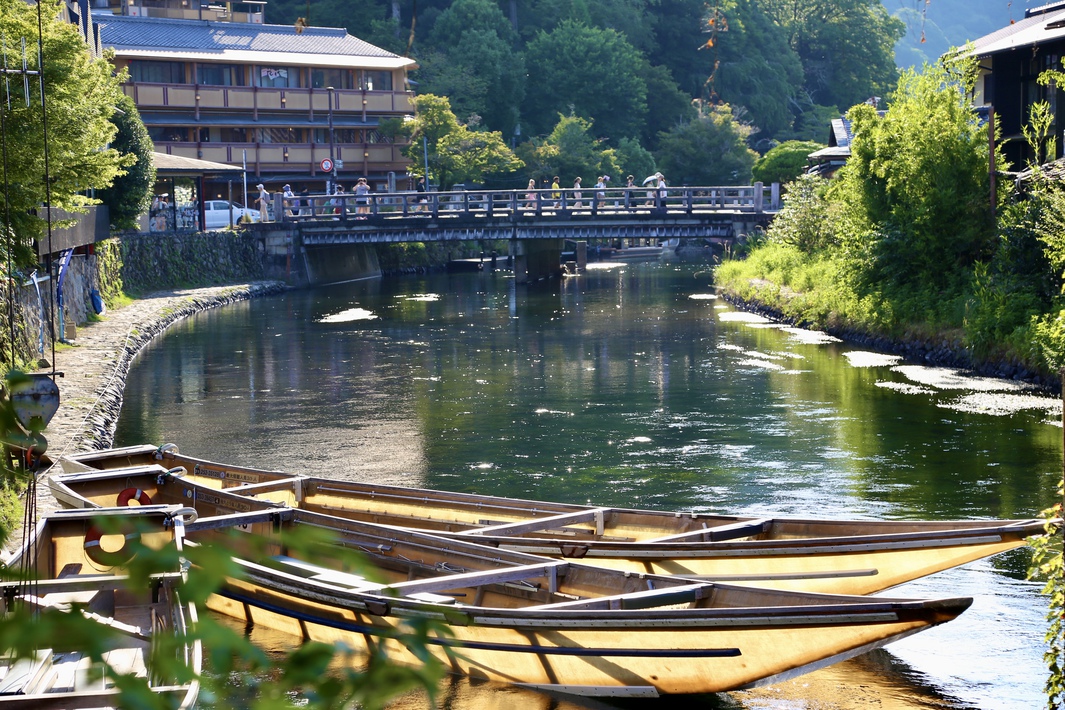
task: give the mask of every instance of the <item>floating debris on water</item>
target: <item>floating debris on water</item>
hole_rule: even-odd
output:
[[[879,387],[895,391],[904,394],[909,394],[928,395],[935,394],[935,390],[911,384],[886,381],[879,381],[874,384]]]
[[[350,322],[360,320],[372,320],[379,317],[371,311],[357,307],[334,314],[323,317],[316,322],[321,323],[339,323]]]
[[[805,344],[825,344],[843,342],[838,338],[830,335],[821,331],[808,330],[794,327],[782,327],[781,331],[786,333],[794,339]]]
[[[979,392],[963,396],[954,401],[938,403],[938,406],[945,408],[963,412],[985,414],[996,416],[1005,416],[1026,410],[1041,410],[1050,415],[1055,415],[1060,418],[1062,411],[1062,403],[1060,399],[1026,394],[1010,394]]]
[[[763,359],[753,358],[746,358],[736,363],[742,366],[744,365],[753,366],[776,371],[781,371],[785,369],[783,365]]]
[[[726,322],[735,322],[753,324],[767,324],[772,322],[763,316],[753,313],[741,311],[730,311],[721,313],[718,316],[719,320]]]
[[[843,354],[851,366],[860,368],[883,367],[890,367],[895,365],[904,359],[900,356],[864,351],[850,351]]]
[[[945,368],[914,365],[899,365],[890,369],[901,374],[911,381],[939,389],[967,390],[975,392],[1018,392],[1032,389],[1032,385],[1007,380],[963,374],[960,370]]]

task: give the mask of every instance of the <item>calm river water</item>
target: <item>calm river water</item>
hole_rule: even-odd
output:
[[[129,376],[115,445],[174,442],[188,453],[231,463],[452,490],[580,503],[750,515],[906,519],[1030,517],[1053,503],[1062,457],[1060,403],[1002,381],[960,377],[952,371],[913,365],[739,312],[715,297],[705,269],[664,262],[613,266],[542,286],[518,287],[507,273],[438,275],[371,280],[291,293],[209,311],[172,328],[139,358]],[[695,699],[692,707],[769,709],[1034,708],[1042,707],[1044,604],[1037,584],[1025,580],[1027,552],[1016,551],[912,583],[889,593],[895,596],[973,596],[974,606],[957,620],[846,663],[770,688]],[[449,709],[615,707],[457,679],[445,684],[443,698]],[[675,700],[635,702],[640,707],[675,707]],[[421,698],[408,698],[396,707],[425,705]]]

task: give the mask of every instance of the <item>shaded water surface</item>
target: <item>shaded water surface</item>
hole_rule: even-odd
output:
[[[579,503],[740,514],[903,519],[1030,517],[1052,504],[1062,456],[1059,402],[1002,381],[970,378],[861,351],[827,337],[784,328],[735,310],[716,298],[704,272],[683,265],[657,263],[609,267],[540,287],[519,287],[505,274],[438,275],[357,282],[247,302],[203,313],[172,328],[139,358],[129,376],[116,445],[174,441],[184,452],[231,463],[451,490]],[[694,705],[709,708],[1036,708],[1042,706],[1044,603],[1037,584],[1025,581],[1026,551],[1016,551],[912,583],[889,593],[894,596],[974,596],[974,606],[955,622],[912,637],[873,654],[767,689],[697,698]],[[571,708],[603,705],[496,686],[475,687],[462,680],[447,683],[446,707]],[[641,707],[666,707],[667,700],[635,703]]]

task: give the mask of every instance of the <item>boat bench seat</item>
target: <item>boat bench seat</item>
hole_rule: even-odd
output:
[[[53,652],[49,649],[38,651],[35,657],[29,658],[23,658],[13,662],[8,661],[6,667],[1,668],[2,676],[0,680],[0,696],[19,695],[41,692],[48,689],[41,686],[52,679],[52,664]]]
[[[683,585],[610,596],[598,597],[527,607],[526,610],[634,610],[693,603],[710,595],[714,588],[714,584],[704,583]]]
[[[299,571],[299,576],[312,580],[347,588],[354,591],[374,592],[383,589],[386,585],[375,583],[368,580],[361,576],[327,568],[286,556],[280,555],[271,558],[286,567],[295,569]],[[405,595],[409,598],[432,603],[443,604],[454,604],[457,600],[451,596],[424,592],[417,592]]]
[[[693,541],[709,542],[731,540],[762,534],[772,522],[772,519],[756,519],[685,532],[641,541],[645,543],[680,542]]]

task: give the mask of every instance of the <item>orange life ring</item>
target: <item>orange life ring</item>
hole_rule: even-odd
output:
[[[126,563],[133,557],[132,551],[128,549],[128,542],[131,538],[136,537],[137,533],[124,534],[122,546],[118,549],[113,551],[106,551],[99,545],[104,532],[95,524],[90,526],[86,533],[83,545],[86,557],[101,568],[109,568]]]
[[[130,487],[121,491],[117,498],[117,507],[129,507],[131,501],[135,499],[143,506],[152,505],[151,497],[145,492],[138,488]]]

